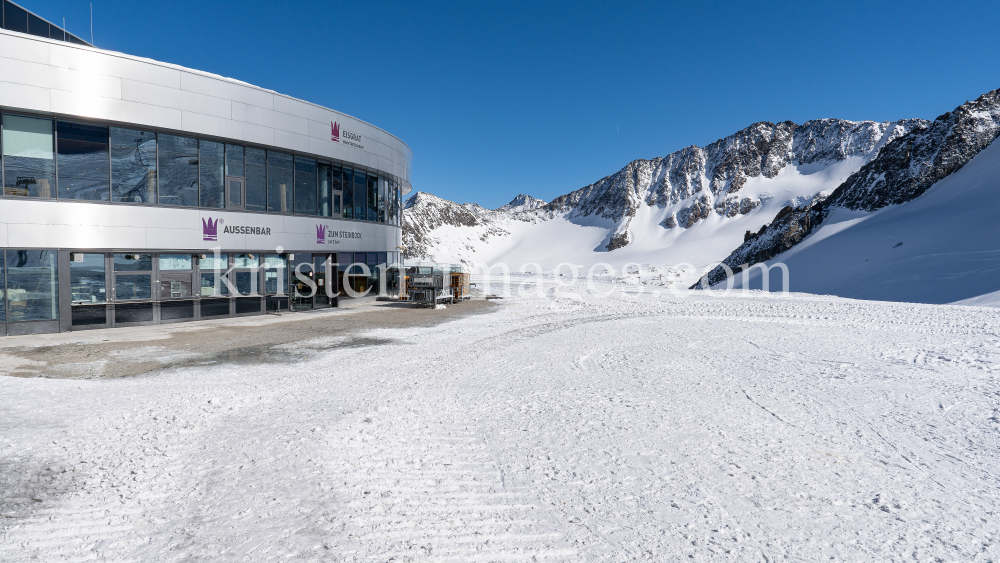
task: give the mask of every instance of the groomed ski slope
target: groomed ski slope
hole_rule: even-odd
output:
[[[300,363],[179,369],[119,380],[0,379],[0,561],[651,561],[902,560],[989,561],[1000,557],[1000,315],[996,309],[854,301],[803,295],[748,294],[714,298],[710,294],[565,297],[544,286],[543,294],[503,300],[496,311],[425,329],[374,331],[356,344],[316,352]]]
[[[802,242],[768,263],[783,262],[789,268],[790,291],[837,295],[851,298],[932,303],[950,303],[1000,291],[1000,142],[994,141],[961,169],[938,182],[917,199],[870,213],[861,213],[835,208],[821,226]],[[761,288],[760,268],[752,272],[749,288]],[[780,274],[769,278],[772,290],[779,290]]]

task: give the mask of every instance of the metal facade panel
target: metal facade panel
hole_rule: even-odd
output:
[[[221,210],[106,204],[30,199],[6,199],[0,211],[0,243],[7,247],[80,249],[173,250],[210,251],[214,246],[229,250],[271,250],[281,245],[284,249],[312,252],[331,251],[388,251],[394,249],[401,235],[399,227],[383,224],[308,217],[238,212]],[[212,225],[214,231],[206,233],[206,225]]]
[[[407,180],[413,152],[403,142],[378,128],[336,111],[233,80],[146,59],[0,30],[0,106],[15,110],[60,113],[129,124],[137,128],[152,127],[253,142],[345,161],[392,174],[401,164]],[[330,123],[336,121],[343,130],[361,135],[364,150],[348,145],[342,134],[341,143],[331,140]]]

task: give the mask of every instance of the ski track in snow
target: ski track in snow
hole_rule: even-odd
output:
[[[551,291],[547,295],[504,299],[498,311],[426,329],[372,331],[369,335],[396,343],[319,351],[300,363],[177,369],[121,380],[0,379],[0,561],[450,561],[875,560],[994,560],[1000,557],[1000,312],[995,309],[855,301],[817,296],[749,294],[722,298],[653,296],[563,298]]]

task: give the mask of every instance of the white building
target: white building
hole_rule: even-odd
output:
[[[393,291],[398,276],[384,267],[400,260],[402,196],[410,191],[412,151],[399,138],[351,116],[239,81],[152,60],[97,49],[10,2],[4,1],[0,48],[0,109],[3,194],[0,203],[0,285],[4,298],[0,307],[0,334],[20,334],[168,322],[330,306],[349,293]]]

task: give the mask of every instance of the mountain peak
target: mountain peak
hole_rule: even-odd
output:
[[[533,210],[545,206],[546,202],[544,201],[525,194],[518,194],[511,202],[497,209],[497,211],[512,212],[516,212]]]

